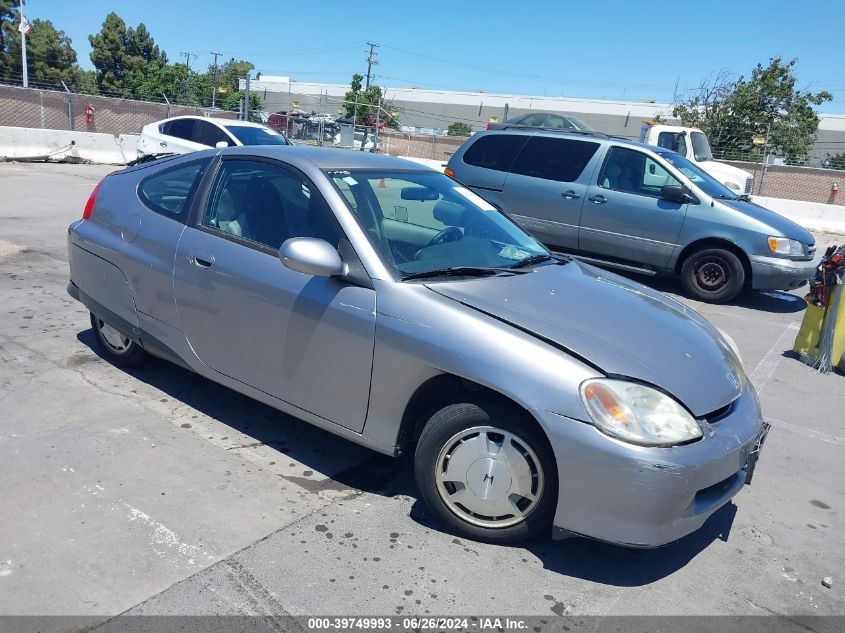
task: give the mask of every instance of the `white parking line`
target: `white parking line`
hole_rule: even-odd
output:
[[[799,329],[800,324],[793,322],[788,325],[764,356],[758,364],[752,371],[749,376],[758,393],[761,393],[774,374],[780,362],[783,357],[784,345],[787,339],[793,337],[795,332]]]

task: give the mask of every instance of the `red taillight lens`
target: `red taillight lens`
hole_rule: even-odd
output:
[[[485,129],[490,131],[491,127],[490,123],[487,123]]]
[[[87,221],[90,217],[96,201],[97,196],[105,180],[105,178],[98,183],[90,195],[88,200],[84,208],[82,219]]]

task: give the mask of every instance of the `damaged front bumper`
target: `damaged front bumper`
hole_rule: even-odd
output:
[[[535,410],[535,414],[548,433],[557,459],[559,486],[558,504],[554,521],[556,539],[575,534],[632,547],[657,547],[674,541],[695,531],[717,510],[729,502],[751,478],[769,425],[762,420],[756,396],[750,384],[725,414],[711,422],[705,422],[706,432],[702,439],[687,445],[671,447],[645,447],[629,444],[607,436],[592,425],[547,412]]]

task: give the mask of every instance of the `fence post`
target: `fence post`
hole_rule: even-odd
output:
[[[63,87],[66,93],[67,105],[68,127],[70,131],[74,131],[74,124],[73,113],[72,98],[71,93],[64,81],[61,81]]]
[[[166,95],[167,94],[162,93],[162,95],[167,105],[167,114],[166,118],[170,118],[171,116],[171,105]]]

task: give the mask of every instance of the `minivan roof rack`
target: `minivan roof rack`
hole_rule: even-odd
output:
[[[606,139],[611,137],[604,133],[596,131],[574,130],[555,128],[526,126],[514,124],[515,125],[506,125],[497,129],[502,130],[516,130],[537,131],[579,135],[588,136]]]

